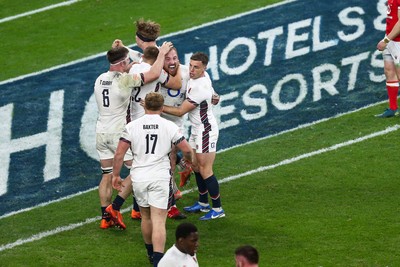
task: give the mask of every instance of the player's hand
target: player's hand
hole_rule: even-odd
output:
[[[115,39],[112,45],[112,48],[121,47],[123,47],[124,46],[122,41],[120,39],[116,39],[116,41]]]
[[[113,176],[112,181],[112,187],[116,190],[120,192],[122,191],[123,184],[122,183],[123,181],[120,176]]]
[[[377,49],[380,51],[382,51],[386,48],[387,44],[388,43],[385,43],[382,39],[377,45]]]
[[[160,48],[159,47],[159,52],[165,55],[166,54],[168,53],[173,46],[172,42],[164,42]]]
[[[217,105],[218,104],[220,100],[220,96],[219,95],[215,93],[215,94],[212,95],[212,99],[211,102],[213,105]]]

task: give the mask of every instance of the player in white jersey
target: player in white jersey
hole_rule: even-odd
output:
[[[190,73],[190,79],[187,86],[186,100],[178,107],[164,106],[164,112],[178,116],[182,116],[188,113],[191,124],[191,132],[189,142],[193,149],[195,155],[192,167],[195,173],[199,194],[199,201],[192,205],[183,209],[189,212],[200,212],[198,211],[208,212],[199,220],[209,220],[224,217],[225,213],[221,206],[219,184],[213,172],[213,165],[216,154],[216,149],[219,133],[218,125],[212,111],[212,102],[213,90],[211,80],[206,77],[205,73],[208,62],[208,56],[200,51],[191,56],[189,69]],[[212,207],[211,211],[208,202],[208,195],[209,193],[212,201]]]
[[[160,24],[150,20],[145,21],[142,17],[135,22],[136,31],[135,36],[135,41],[139,48],[143,51],[149,46],[157,46],[156,41],[159,36],[161,29]],[[141,62],[142,60],[141,58],[142,54],[141,52],[131,49],[127,47],[129,51],[129,56],[133,62]],[[123,46],[121,39],[117,39],[113,42],[112,47]]]
[[[190,78],[189,71],[189,67],[184,65],[180,64],[177,51],[175,47],[167,53],[165,58],[164,65],[164,69],[167,70],[170,75],[174,76],[180,73],[182,78],[182,86],[180,90],[172,90],[166,87],[162,87],[160,91],[163,96],[165,101],[165,105],[171,106],[178,107],[182,104],[186,97],[186,92],[187,84]],[[179,166],[183,169],[180,173],[179,171],[180,179],[180,187],[184,186],[187,182],[190,177],[192,170],[186,166],[184,160],[181,160],[177,152],[174,148],[170,155],[171,161],[171,166],[174,173],[176,164],[179,162]],[[182,117],[169,114],[163,112],[161,116],[176,123],[180,127],[184,130],[184,119],[182,115]],[[214,90],[213,94],[212,103],[214,105],[218,104],[219,100],[219,96]],[[178,198],[180,193],[174,182],[174,193]],[[204,72],[207,79],[210,79],[208,73]]]
[[[131,65],[128,56],[128,50],[122,47],[110,49],[107,53],[107,58],[110,63],[109,71],[100,75],[96,80],[94,86],[94,92],[98,108],[98,117],[96,127],[96,148],[100,159],[100,163],[102,171],[102,178],[99,187],[99,194],[102,216],[100,227],[104,229],[113,225],[105,208],[111,203],[112,189],[111,185],[113,157],[117,146],[119,135],[123,130],[126,123],[126,110],[129,103],[130,91],[123,88],[122,84],[129,84],[137,86],[156,79],[161,71],[165,53],[169,50],[172,45],[171,43],[165,43],[159,59],[152,69],[145,73],[130,75],[126,73],[129,69]],[[131,164],[132,155],[128,154],[125,159],[128,168]]]
[[[190,79],[189,74],[189,70],[187,66],[180,64],[176,48],[168,53],[165,58],[164,64],[164,68],[171,76],[175,76],[180,75],[182,80],[182,87],[178,90],[173,90],[165,86],[162,86],[160,92],[163,96],[165,105],[174,106],[180,106],[185,99],[186,87],[188,80]],[[176,147],[173,147],[170,156],[171,163],[172,181],[173,194],[175,200],[179,199],[183,196],[176,184],[174,176],[176,166],[179,160],[184,167],[184,161],[178,156]],[[178,116],[162,113],[161,116],[173,122],[184,131],[184,127],[183,118]],[[168,217],[173,218],[185,218],[186,216],[179,211],[174,204],[168,214]],[[182,178],[182,174],[185,173],[186,177],[190,177],[191,169],[186,167],[187,171],[178,172]]]
[[[135,87],[132,91],[131,99],[130,104],[130,116],[132,121],[144,115],[145,111],[143,107],[140,103],[145,97],[149,92],[158,92],[162,85],[172,88],[172,90],[180,89],[182,87],[180,75],[170,76],[169,73],[162,69],[160,77],[156,80],[148,84],[139,87]],[[139,73],[145,71],[150,68],[153,63],[157,57],[158,53],[158,48],[155,46],[146,46],[142,58],[142,62],[138,64],[134,64],[130,70],[130,74]],[[168,217],[175,219],[180,219],[187,218],[176,207],[174,202],[170,204],[174,206],[168,211]],[[134,199],[134,207],[131,213],[131,218],[136,218],[141,217]],[[126,198],[125,199],[129,196],[128,192],[125,193]]]
[[[184,154],[187,161],[191,163],[191,148],[180,129],[173,123],[161,117],[164,100],[161,94],[155,92],[151,92],[145,96],[145,115],[127,124],[118,144],[117,150],[114,157],[113,172],[113,187],[120,191],[122,182],[120,175],[120,171],[123,163],[123,158],[126,152],[131,149],[133,153],[133,164],[130,172],[134,194],[140,207],[142,218],[141,224],[142,234],[148,253],[149,258],[153,257],[154,266],[157,266],[159,260],[162,258],[165,246],[166,236],[166,222],[170,185],[170,166],[169,155],[172,144],[176,145]],[[148,250],[152,244],[152,251]]]
[[[155,92],[159,91],[162,85],[173,89],[174,90],[180,89],[182,85],[182,81],[180,75],[176,76],[171,76],[163,69],[158,79],[150,83],[138,87],[134,87],[132,91],[130,106],[130,116],[132,121],[144,115],[145,112],[143,107],[140,104],[141,100],[150,92]],[[138,64],[134,64],[131,68],[129,72],[130,74],[140,73],[148,70],[157,58],[158,52],[158,48],[154,46],[148,46],[144,51],[143,58],[142,62]]]
[[[130,104],[130,122],[143,116],[145,112],[144,108],[139,104],[149,92],[159,91],[160,86],[162,85],[177,89],[181,88],[181,79],[180,75],[171,76],[164,70],[162,70],[159,79],[141,86],[139,86],[132,88],[132,92]],[[157,58],[159,52],[157,47],[153,46],[149,46],[145,48],[142,58],[143,58],[142,63],[134,64],[128,73],[132,74],[141,73],[146,71],[151,68],[151,66]],[[114,208],[119,209],[125,199],[127,199],[132,192],[131,187],[132,186],[126,185],[113,202]],[[131,219],[140,219],[141,217],[136,200],[133,197],[133,208],[131,212]],[[174,213],[168,213],[176,216],[168,216],[174,219],[181,219],[185,217],[175,206]],[[175,205],[175,202],[170,204]]]
[[[199,267],[197,259],[196,254],[199,244],[199,236],[197,228],[194,224],[190,223],[182,223],[176,228],[175,235],[175,244],[171,248],[167,250],[165,254],[159,263],[158,267]]]

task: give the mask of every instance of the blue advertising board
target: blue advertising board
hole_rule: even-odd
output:
[[[384,35],[386,13],[385,1],[338,1],[333,3],[310,0],[306,1],[288,1],[162,37],[158,41],[171,40],[177,48],[182,63],[187,64],[192,53],[199,51],[207,53],[210,59],[208,70],[215,89],[221,96],[221,101],[215,108],[220,127],[219,149],[224,149],[256,139],[264,137],[308,123],[359,108],[386,99],[384,87],[383,62],[380,52],[376,51],[376,44]],[[97,186],[101,176],[95,148],[95,126],[97,110],[93,95],[93,84],[97,76],[109,68],[104,54],[60,67],[0,83],[0,165],[0,215],[70,195]]]

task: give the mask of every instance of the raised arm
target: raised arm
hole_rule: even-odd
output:
[[[163,68],[165,56],[173,46],[174,45],[170,42],[164,42],[162,46],[159,49],[159,53],[156,60],[152,66],[151,66],[150,70],[144,73],[143,74],[143,81],[145,84],[153,81],[157,79],[160,75],[161,71]]]

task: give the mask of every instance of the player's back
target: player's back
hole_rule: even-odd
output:
[[[161,84],[159,84],[164,82],[168,79],[168,75],[163,70],[160,76],[157,80],[146,84],[142,86],[133,88],[131,96],[131,103],[130,110],[131,120],[134,120],[144,115],[144,108],[140,105],[140,101],[144,99],[146,95],[150,92],[155,92],[159,91]],[[135,74],[147,72],[151,68],[150,64],[143,62],[133,65],[129,72],[131,74]]]
[[[127,137],[131,142],[131,146],[134,157],[131,171],[134,178],[135,179],[136,174],[143,182],[143,175],[149,178],[156,177],[169,177],[170,163],[169,158],[169,154],[171,150],[172,143],[182,136],[182,134],[174,123],[167,120],[158,115],[153,114],[151,115],[146,114],[141,117],[129,123],[126,127],[126,131]]]
[[[96,100],[98,108],[98,117],[96,127],[96,133],[117,133],[122,132],[126,123],[127,108],[129,104],[130,90],[121,89],[118,84],[118,80],[121,74],[120,72],[114,72],[108,71],[108,72],[101,74],[97,79],[95,83],[94,90]]]

